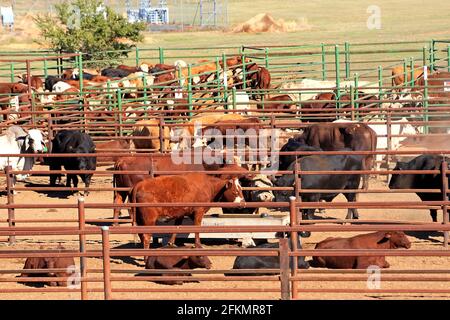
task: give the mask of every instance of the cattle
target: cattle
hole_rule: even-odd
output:
[[[138,121],[134,126],[132,137],[150,137],[147,139],[133,139],[133,142],[136,149],[149,149],[159,151],[161,150],[161,143],[160,139],[161,134],[160,127],[160,120],[156,119],[146,120]],[[169,150],[170,143],[168,138],[170,134],[170,129],[167,127],[165,125],[162,131],[163,137],[162,136],[163,142],[164,150]]]
[[[4,135],[0,136],[0,145],[1,147],[0,154],[35,154],[43,152],[45,145],[43,135],[41,131],[37,129],[33,129],[26,132],[19,127],[13,126],[6,131]],[[32,170],[35,160],[33,157],[0,157],[0,170],[4,170],[7,166],[11,166],[13,171],[27,171]],[[24,175],[17,175],[14,180],[23,180],[27,177]]]
[[[397,66],[392,68],[392,87],[399,86],[405,83],[405,70],[404,66]],[[413,71],[414,82],[417,84],[419,78],[422,78],[424,73],[424,69],[419,66],[415,65]],[[411,67],[407,65],[406,70],[406,82],[411,82]]]
[[[59,82],[63,82],[65,80],[56,76],[47,76],[45,80],[44,85],[45,90],[52,92],[55,85]]]
[[[257,175],[250,177],[240,179],[240,183],[243,188],[269,188],[273,187],[273,182],[265,175],[261,174],[257,174]],[[246,203],[249,202],[272,202],[275,197],[272,191],[268,190],[243,190],[243,195]],[[225,214],[254,214],[259,211],[259,208],[222,208],[222,212]],[[218,202],[232,202],[235,196],[229,192],[225,192],[221,199],[218,200]]]
[[[113,183],[115,188],[129,188],[130,190],[139,182],[147,178],[158,176],[155,172],[158,171],[169,171],[173,172],[182,171],[194,171],[217,170],[223,167],[226,168],[234,167],[229,165],[214,164],[219,162],[209,163],[210,164],[196,162],[194,154],[188,161],[179,163],[173,160],[176,158],[171,154],[165,154],[161,155],[158,155],[146,157],[121,157],[115,164],[114,171],[140,171],[147,172],[144,174],[125,174],[115,173],[113,177]],[[123,204],[130,195],[128,191],[114,191],[114,204]],[[114,219],[119,219],[120,209],[114,209]],[[201,148],[200,148],[190,150],[192,155],[196,152],[205,151]],[[118,225],[116,221],[114,225]]]
[[[325,151],[334,151],[346,148],[356,151],[376,151],[377,147],[377,136],[375,131],[366,124],[362,123],[356,123],[352,124],[346,123],[334,123],[330,124],[316,124],[305,128],[304,133],[295,139],[302,139],[307,144],[316,148],[320,148]],[[363,170],[372,170],[374,163],[374,155],[364,155]],[[369,175],[364,175],[363,188],[367,190]]]
[[[270,88],[271,81],[271,77],[270,73],[266,68],[258,66],[255,62],[251,64],[246,66],[247,77],[246,80],[251,88],[260,91],[266,90]],[[254,98],[258,98],[262,99],[267,94],[264,92],[259,92],[254,94],[253,93]]]
[[[155,270],[155,269],[170,270],[190,270],[200,268],[211,269],[212,263],[207,256],[198,256],[187,255],[183,256],[154,256],[148,257],[145,266],[146,269]],[[163,280],[161,281],[153,281],[156,283],[168,285],[180,285],[186,282],[191,282],[193,281],[171,280]],[[185,276],[191,276],[191,274],[181,273],[183,274],[177,274],[171,273],[169,274],[151,274],[151,276]],[[187,247],[178,247],[170,245],[157,249],[159,250],[162,249],[192,249]]]
[[[88,135],[79,131],[63,130],[58,132],[52,142],[52,154],[91,154],[96,152],[94,143],[91,137]],[[91,171],[95,171],[97,161],[95,157],[87,157],[80,156],[76,157],[55,157],[49,158],[50,171],[60,170],[63,165],[66,170],[79,171],[84,170]],[[73,180],[74,188],[78,188],[78,174],[68,174],[67,176],[66,187],[70,188]],[[89,188],[93,174],[89,173],[90,174],[79,174],[87,189]],[[58,175],[54,174],[50,174],[50,185],[55,187]],[[85,196],[89,195],[89,191],[85,191]]]
[[[102,151],[108,153],[112,153],[116,152],[123,153],[131,149],[131,144],[129,140],[112,140],[114,141],[100,142],[95,143],[96,150],[96,154],[97,153],[101,154]],[[120,158],[119,156],[107,157],[103,157],[99,156],[98,158],[97,156],[97,162],[115,162]]]
[[[280,95],[272,97],[269,98],[265,100],[263,104],[258,105],[258,108],[261,109],[277,110],[282,111],[290,111],[295,108],[296,105],[294,101],[291,97],[290,95],[284,94],[285,95]]]
[[[50,286],[56,286],[65,287],[72,284],[70,278],[74,276],[76,271],[76,267],[74,259],[71,257],[34,257],[32,258],[27,258],[24,265],[23,269],[26,270],[20,276],[20,278],[40,277],[59,278],[65,278],[65,280],[52,281],[50,278],[48,281],[41,282],[42,285],[46,284]],[[65,272],[61,271],[55,272],[51,271],[47,273],[30,273],[26,271],[33,270],[44,270],[46,269],[65,269]],[[36,282],[27,282],[26,280],[22,280],[18,282],[31,285],[40,283]],[[65,248],[61,246],[58,246],[57,250],[64,250]]]
[[[302,151],[311,152],[315,152],[322,151],[321,147],[316,147],[307,145],[303,139],[299,138],[297,140],[290,138],[286,144],[280,149],[280,152],[292,152],[296,151],[300,152]],[[283,171],[287,169],[296,159],[301,157],[305,155],[279,155],[279,165],[278,170]]]
[[[220,120],[213,124],[206,126],[202,129],[203,141],[204,145],[209,145],[211,142],[211,140],[215,140],[211,145],[217,146],[216,142],[223,145],[220,146],[227,146],[230,144],[227,142],[232,141],[233,146],[241,141],[243,141],[246,145],[250,145],[250,141],[256,141],[258,137],[251,137],[251,135],[257,135],[260,131],[262,122],[257,117],[252,117],[250,118],[246,118],[238,121],[236,120]],[[244,137],[238,137],[238,135],[249,135],[248,139]],[[224,140],[217,140],[216,137],[222,137]],[[198,146],[195,143],[194,146]]]
[[[226,190],[231,189],[237,190],[239,195],[233,200],[239,203],[243,201],[242,188],[240,185],[238,174],[230,179],[228,175],[217,177],[200,173],[189,174],[174,176],[162,176],[154,178],[149,178],[137,183],[132,192],[132,203],[176,203],[180,202],[193,203],[208,203],[213,202],[221,196]],[[175,219],[175,225],[180,225],[185,216],[192,216],[195,225],[200,227],[204,214],[211,208],[207,207],[135,207],[131,210],[134,211],[133,216],[138,226],[148,226],[155,225],[157,220],[161,218],[166,218]],[[151,234],[138,234],[145,249],[149,249]],[[196,246],[201,246],[199,233],[195,233],[195,242]],[[169,241],[172,245],[175,242],[176,234],[173,234]]]
[[[362,250],[379,249],[383,250],[390,249],[396,249],[403,248],[408,249],[412,246],[404,232],[398,231],[381,231],[368,234],[359,235],[349,238],[328,238],[315,246],[316,250],[337,249],[357,249]],[[390,268],[389,263],[385,260],[385,256],[356,256],[314,256],[312,261],[309,262],[311,267],[327,268],[332,269],[366,269],[372,266],[377,266],[381,268]]]
[[[44,88],[44,83],[40,77],[31,75],[30,79],[31,87],[37,91],[39,92],[43,92]],[[19,78],[24,84],[28,84],[28,76],[29,75],[25,74],[21,76],[19,76]]]
[[[123,78],[128,76],[134,72],[134,71],[120,69],[114,68],[107,68],[101,71],[101,76],[112,78]]]
[[[247,93],[243,91],[237,91],[235,96],[231,95],[227,98],[228,109],[243,110],[244,112],[238,114],[249,114],[251,113],[247,111],[251,109],[250,100],[250,99]]]
[[[233,270],[248,269],[280,269],[280,260],[278,256],[238,256],[235,260],[233,266]],[[279,249],[279,242],[276,243],[267,243],[248,247],[248,249]],[[299,256],[297,260],[297,269],[309,269],[309,264],[305,261],[305,257]],[[224,275],[233,276],[243,276],[266,275],[273,275],[273,273],[266,273],[268,274],[260,273],[256,274],[252,273],[230,273]],[[290,268],[294,270],[294,259],[292,256],[290,259]],[[297,248],[302,250],[301,240],[300,242],[300,236],[298,237]],[[289,248],[292,249],[291,241],[289,241]]]
[[[421,132],[421,128],[417,128],[408,123],[408,119],[404,117],[398,120],[391,120],[390,130],[392,136],[390,140],[391,144],[390,146],[390,150],[396,150],[400,148],[401,142],[407,139],[407,135],[416,135]],[[375,132],[376,138],[376,148],[383,150],[388,150],[388,128],[386,123],[382,123],[382,119],[374,119],[365,124],[365,125],[369,126],[372,131]],[[383,160],[386,156],[382,154],[375,155],[375,169],[380,170]],[[334,123],[357,123],[359,122],[343,119],[335,120]]]
[[[358,188],[361,180],[361,175],[357,174],[340,175],[326,174],[317,175],[305,175],[301,176],[299,189],[303,190],[312,189],[317,189],[324,190],[328,189],[335,190],[341,190],[341,192],[327,193],[303,193],[300,195],[302,202],[318,202],[322,200],[330,202],[341,193],[344,195],[348,202],[356,202],[356,194],[352,192],[345,192],[345,190],[352,190]],[[364,157],[359,155],[313,155],[304,157],[299,159],[288,167],[288,171],[293,171],[297,162],[302,171],[355,171],[362,170]],[[274,184],[278,187],[292,187],[295,183],[295,176],[292,174],[287,174],[277,179]],[[275,198],[276,202],[288,202],[290,197],[294,195],[293,191],[274,191]],[[346,219],[358,219],[359,215],[356,208],[349,208]],[[304,220],[312,219],[315,209],[303,209],[302,212]],[[308,237],[311,232],[305,232],[303,236]]]
[[[438,189],[442,190],[442,174],[401,174],[402,171],[407,170],[440,170],[444,159],[449,163],[449,158],[443,158],[442,156],[434,155],[421,155],[408,162],[398,162],[393,170],[400,173],[392,175],[389,185],[389,189]],[[442,192],[434,193],[416,192],[417,196],[423,201],[442,201]],[[430,209],[430,214],[432,218],[433,222],[437,222],[437,209]]]

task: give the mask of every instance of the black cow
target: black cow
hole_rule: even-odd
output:
[[[393,174],[389,184],[389,189],[438,189],[442,190],[442,174]],[[412,170],[440,170],[443,160],[443,156],[433,155],[421,155],[408,162],[398,162],[393,171]],[[422,201],[439,201],[443,200],[442,193],[424,193],[418,192],[417,194]],[[437,222],[437,209],[430,209],[430,214],[432,218],[433,222]],[[444,159],[448,162],[450,161],[449,157]]]
[[[114,68],[107,68],[103,70],[102,69],[101,75],[106,77],[113,78],[123,78],[133,73],[133,71],[129,70],[118,69]]]
[[[91,80],[95,77],[97,76],[86,72],[83,72],[83,79],[86,80],[90,81]],[[79,74],[77,75],[72,75],[72,79],[75,80],[80,80],[80,78]]]
[[[63,130],[58,132],[52,142],[52,154],[58,154],[71,153],[76,154],[91,153],[95,153],[95,145],[90,136],[86,134],[76,131]],[[96,157],[76,157],[64,158],[49,158],[50,170],[60,170],[63,165],[66,170],[96,170]],[[73,181],[74,187],[78,188],[78,178],[76,174],[69,174],[67,177],[66,187],[71,187],[71,181]],[[89,188],[92,176],[92,174],[79,174],[85,184],[85,188]],[[55,187],[58,175],[52,174],[50,176],[50,185]],[[86,195],[90,194],[86,191]]]
[[[303,139],[299,137],[300,138],[294,139],[289,139],[287,143],[282,147],[280,151],[283,152],[306,151],[323,151],[321,148],[307,145]],[[284,171],[298,158],[303,157],[302,155],[294,156],[296,155],[280,155],[279,160],[279,170]]]
[[[45,89],[51,92],[53,91],[53,86],[57,83],[61,81],[65,81],[63,79],[56,76],[47,76],[45,80],[45,85],[44,83]]]
[[[324,174],[322,175],[305,175],[301,176],[301,184],[300,189],[325,189],[342,190],[342,192],[336,193],[304,193],[300,194],[302,202],[318,202],[322,200],[330,202],[341,193],[345,196],[348,202],[356,202],[356,193],[345,193],[344,190],[351,189],[357,189],[361,181],[361,174],[340,175]],[[358,155],[313,155],[298,159],[301,171],[355,171],[362,170],[364,156]],[[295,178],[293,174],[288,174],[281,177],[275,181],[275,186],[280,187],[289,187],[293,186],[295,182]],[[274,191],[276,202],[288,202],[290,196],[293,196],[293,191]],[[356,208],[349,208],[346,219],[358,219],[359,215]],[[312,219],[315,209],[302,209],[303,219]],[[288,170],[294,170],[296,161],[289,166]],[[310,232],[304,232],[303,236],[307,237],[310,236]]]
[[[234,262],[233,269],[280,269],[280,258],[277,256],[237,256]],[[248,247],[250,249],[279,248],[279,243],[267,243],[256,246],[252,246]],[[309,263],[305,261],[305,257],[300,257],[299,255],[297,263],[297,268],[302,269],[309,269]],[[256,274],[234,274],[228,273],[227,276],[251,276]],[[299,235],[297,245],[298,249],[302,249]],[[294,264],[294,260],[291,256],[290,263],[290,268],[293,268]],[[270,273],[266,274],[262,274],[258,273],[258,275],[271,275]],[[289,247],[292,248],[290,241],[289,243]]]

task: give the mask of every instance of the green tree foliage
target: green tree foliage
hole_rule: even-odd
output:
[[[44,46],[59,52],[60,51],[72,53],[79,52],[85,53],[84,60],[91,61],[107,60],[117,62],[123,57],[127,57],[127,51],[143,40],[142,32],[146,27],[144,23],[130,23],[122,16],[117,14],[110,8],[103,5],[103,1],[97,0],[74,0],[70,2],[67,1],[63,3],[55,5],[56,15],[45,14],[36,17],[35,22],[40,30],[43,38],[39,43]],[[107,61],[95,63],[97,65],[106,65],[111,63]]]

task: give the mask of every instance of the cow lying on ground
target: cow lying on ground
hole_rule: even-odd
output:
[[[143,203],[178,203],[182,202],[191,203],[208,203],[215,202],[225,191],[230,189],[239,195],[233,201],[239,203],[243,201],[242,189],[239,183],[239,174],[230,179],[228,174],[224,174],[223,177],[216,177],[204,174],[189,174],[174,176],[164,176],[146,179],[138,183],[133,189],[131,202],[136,204]],[[189,216],[193,217],[194,225],[200,226],[204,215],[210,208],[208,207],[136,207],[132,209],[134,220],[140,226],[151,226],[155,225],[157,220],[163,218],[175,219],[175,225],[181,225],[185,216]],[[145,250],[149,248],[151,234],[138,234]],[[196,246],[201,246],[199,233],[195,233],[195,242]],[[173,234],[168,242],[171,244],[175,242],[176,234]],[[239,167],[238,167],[231,170],[236,171]]]
[[[145,266],[146,269],[155,269],[178,270],[190,270],[194,269],[201,268],[211,269],[212,263],[207,256],[192,256],[186,255],[184,256],[153,256],[147,257],[147,260]],[[156,283],[168,285],[180,285],[186,282],[195,282],[193,281],[171,280],[163,280],[161,281],[153,281]],[[177,274],[171,273],[169,274],[152,274],[149,276],[191,276],[191,274],[183,273]],[[172,245],[168,245],[159,249],[192,249],[185,247],[177,247]]]
[[[390,181],[389,186],[390,189],[438,189],[442,190],[442,174],[393,174]],[[401,172],[403,170],[440,170],[443,161],[443,157],[438,155],[421,155],[408,162],[398,162],[393,171]],[[417,192],[417,194],[422,201],[442,201],[442,192],[436,193],[425,193]],[[437,222],[437,209],[430,209],[430,214],[432,218],[433,222]],[[445,158],[446,162],[450,163],[450,158]]]
[[[52,143],[52,154],[86,154],[95,153],[95,145],[90,136],[79,131],[62,130],[57,133]],[[78,171],[83,170],[95,171],[97,162],[95,157],[57,157],[49,159],[50,170],[61,170],[62,165],[66,170]],[[71,182],[73,180],[74,188],[78,188],[78,179],[77,174],[68,174],[67,176],[66,187],[71,187]],[[85,184],[85,188],[89,188],[93,174],[79,174]],[[59,175],[55,174],[50,174],[50,185],[55,186]],[[86,190],[85,195],[90,194]]]
[[[357,174],[353,174],[343,175],[323,174],[321,175],[305,175],[301,176],[301,187],[298,189],[324,189],[341,190],[340,193],[303,193],[300,195],[302,202],[318,202],[322,200],[330,202],[341,193],[345,196],[348,202],[356,202],[356,193],[346,193],[345,190],[358,188],[361,180],[361,175]],[[363,156],[357,155],[313,155],[298,159],[301,171],[357,171],[362,169]],[[275,182],[275,186],[280,187],[292,187],[295,183],[295,178],[293,174],[288,174],[278,178]],[[274,191],[276,202],[289,202],[289,197],[294,195],[293,191]],[[356,208],[349,208],[346,219],[358,219],[359,215]],[[308,219],[312,220],[315,209],[302,209],[303,219]],[[296,162],[294,162],[288,167],[289,172],[294,170]],[[301,234],[305,237],[310,237],[310,232],[305,232]]]
[[[277,256],[237,256],[234,262],[233,270],[240,269],[280,269],[280,258]],[[275,243],[268,243],[255,246],[247,247],[250,249],[256,249],[279,248],[279,242]],[[297,269],[309,269],[309,264],[305,261],[305,257],[300,257],[299,255],[297,263]],[[230,276],[251,276],[256,274],[249,273],[247,274],[224,274]],[[300,234],[298,238],[297,248],[302,250],[302,246],[300,240]],[[292,256],[290,259],[290,268],[293,269],[294,265],[294,260]],[[259,273],[256,275],[271,275],[270,273],[266,274]],[[291,243],[289,240],[289,248],[292,249]]]
[[[37,273],[31,273],[23,272],[20,276],[20,278],[38,277],[61,278],[66,278],[62,281],[52,281],[50,278],[48,282],[31,282],[21,281],[18,283],[30,284],[28,285],[37,284],[53,286],[67,286],[70,284],[69,277],[73,276],[75,272],[75,260],[71,257],[66,257],[62,258],[58,257],[48,257],[44,258],[40,257],[36,257],[32,258],[27,258],[23,270],[50,269],[65,269],[67,272],[59,272]],[[59,250],[64,250],[65,248],[61,246],[57,246]]]
[[[403,232],[395,231],[381,231],[373,233],[360,235],[349,238],[329,238],[317,244],[315,249],[395,249],[404,248],[408,249],[411,247],[411,243]],[[315,256],[312,261],[309,262],[311,267],[315,267],[335,269],[366,269],[371,266],[377,266],[381,268],[389,268],[389,263],[385,260],[385,256]]]

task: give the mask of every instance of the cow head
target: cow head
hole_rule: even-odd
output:
[[[393,174],[390,181],[389,186],[390,189],[405,189],[412,188],[413,186],[414,180],[414,176],[412,175],[398,174]],[[406,162],[401,162],[399,161],[396,165],[393,171],[397,171],[408,170],[410,165]]]
[[[33,129],[28,131],[28,144],[33,153],[41,153],[43,152],[45,147],[45,143],[43,135],[41,131],[37,129]]]
[[[238,178],[231,178],[233,179],[229,179],[226,185],[226,189],[224,193],[224,197],[227,201],[237,203],[245,202],[245,199],[243,193],[242,187]]]
[[[394,249],[403,248],[408,249],[411,247],[411,243],[403,231],[389,231],[384,234],[382,238],[378,242],[378,244],[383,244],[381,243],[389,242],[389,247],[390,249]]]
[[[211,269],[212,265],[212,263],[210,259],[206,256],[189,256],[188,259],[188,265],[190,269],[201,268]],[[195,248],[198,249],[202,249],[202,247],[198,245],[196,245]]]

